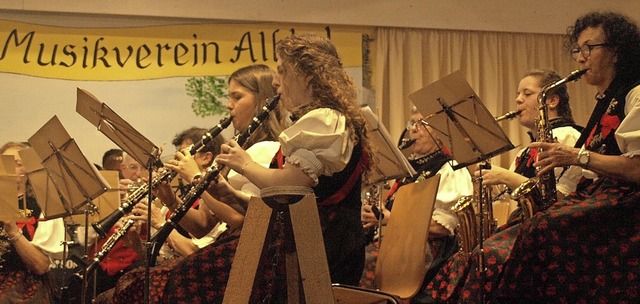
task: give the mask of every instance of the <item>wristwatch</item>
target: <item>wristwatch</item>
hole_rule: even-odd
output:
[[[588,167],[590,159],[590,151],[587,150],[582,147],[579,152],[578,155],[578,162],[580,165],[582,167],[586,169]]]

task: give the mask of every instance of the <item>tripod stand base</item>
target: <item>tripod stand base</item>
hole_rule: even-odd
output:
[[[280,193],[276,202],[270,200],[269,205],[282,204],[278,207],[289,210],[283,213],[290,218],[291,228],[296,246],[294,252],[287,253],[285,258],[287,277],[288,303],[300,303],[303,297],[306,303],[334,303],[330,277],[316,202],[312,193],[301,196],[295,193],[290,196],[301,200],[293,203],[287,202]],[[273,209],[268,206],[262,199],[255,197],[251,199],[234,259],[223,303],[248,303],[251,295],[253,284],[267,234]],[[290,222],[285,219],[285,223]]]

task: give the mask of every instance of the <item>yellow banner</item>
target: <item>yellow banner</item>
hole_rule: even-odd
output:
[[[330,37],[336,46],[343,62],[346,67],[362,66],[362,33],[337,28],[316,26],[298,26],[251,24],[223,24],[174,25],[124,28],[70,28],[47,26],[0,20],[0,72],[14,73],[41,77],[74,80],[133,80],[185,76],[226,75],[243,66],[262,63],[275,68],[275,44],[292,33],[315,33]]]

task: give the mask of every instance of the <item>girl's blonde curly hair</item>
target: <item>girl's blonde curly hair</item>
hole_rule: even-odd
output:
[[[277,43],[276,51],[282,61],[291,65],[292,69],[301,77],[308,78],[313,97],[311,102],[295,110],[293,116],[300,117],[313,109],[326,108],[333,109],[343,114],[352,137],[355,143],[360,142],[368,155],[372,156],[367,134],[365,118],[359,109],[360,107],[357,103],[357,91],[351,78],[344,69],[335,47],[329,39],[315,34],[303,34],[290,36]],[[370,160],[364,168],[368,171],[371,164]]]

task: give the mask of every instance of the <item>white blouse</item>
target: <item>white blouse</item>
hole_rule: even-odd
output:
[[[556,185],[556,189],[565,196],[575,191],[577,185],[584,173],[582,168],[577,166],[571,166],[560,176],[560,175],[564,169],[561,166],[554,169],[555,178],[561,177],[560,178]],[[557,139],[559,143],[570,146],[574,146],[580,136],[580,132],[570,126],[554,128],[552,131],[553,137]],[[515,159],[514,159],[509,170],[515,171],[516,166]],[[524,148],[517,153],[521,155],[526,148]]]
[[[247,149],[247,153],[251,156],[252,160],[264,167],[269,168],[272,159],[280,148],[280,143],[273,141],[264,141],[256,143]],[[245,177],[232,170],[227,174],[227,179],[229,183],[233,188],[241,191],[251,196],[260,197],[260,189],[252,183]]]
[[[446,162],[437,173],[441,175],[433,213],[432,220],[446,228],[452,236],[458,224],[458,218],[452,208],[462,196],[466,196],[473,195],[473,185],[470,172],[464,167],[454,171],[449,162]],[[456,165],[455,160],[452,164]]]
[[[335,110],[326,108],[319,108],[311,111],[304,115],[293,125],[282,132],[279,138],[287,163],[299,166],[317,185],[319,176],[324,175],[329,176],[344,169],[349,161],[355,144],[350,140],[350,133],[346,126],[346,119],[341,113]]]
[[[640,85],[633,88],[626,96],[625,109],[624,109],[626,117],[621,123],[615,134],[618,145],[623,155],[631,157],[638,155],[640,155]]]
[[[63,242],[64,242],[66,233],[64,221],[62,218],[48,220],[39,222],[31,243],[45,253],[50,259],[55,258],[61,258],[60,255],[64,250]]]

